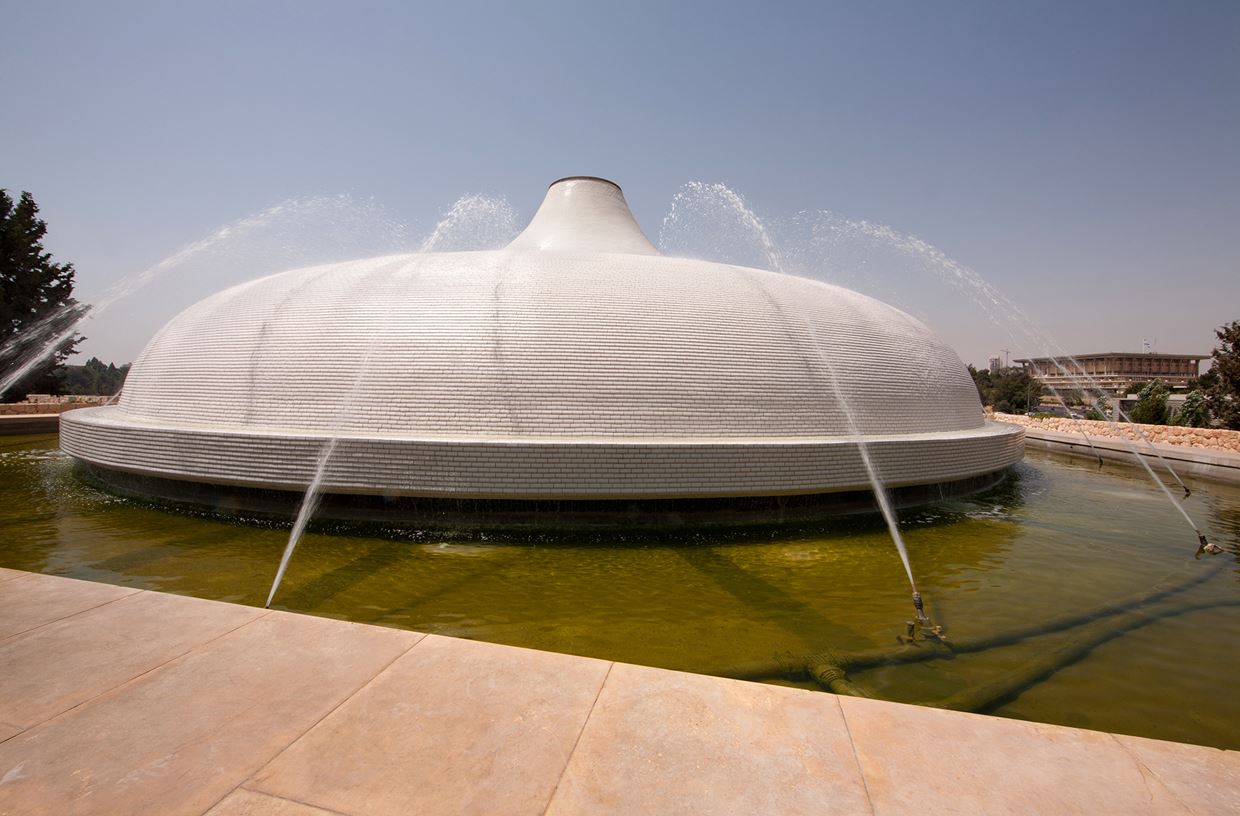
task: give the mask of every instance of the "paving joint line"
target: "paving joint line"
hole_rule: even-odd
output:
[[[29,633],[39,629],[68,619],[84,613],[92,611],[108,604],[115,603],[148,591],[140,589],[121,587],[111,584],[107,585],[131,590],[123,595],[107,600],[95,605],[81,609],[53,620],[48,621],[18,632],[15,632],[0,638],[0,644],[9,640]],[[83,580],[70,578],[66,576],[53,576],[40,573],[29,573],[29,575],[36,575],[55,578],[64,578],[68,580]],[[98,583],[96,582],[82,581],[86,583]],[[18,580],[27,576],[19,576]]]
[[[1104,732],[1115,744],[1119,746],[1122,752],[1132,760],[1138,772],[1142,777],[1143,784],[1149,789],[1146,779],[1147,775],[1157,781],[1158,783],[1187,814],[1196,815],[1198,811],[1184,801],[1164,782],[1159,774],[1147,765],[1120,740],[1115,733]],[[1151,804],[1154,795],[1151,791]]]
[[[314,808],[338,816],[358,816],[353,814],[285,796],[247,787],[244,781],[226,794],[220,801],[221,802],[229,796],[240,790],[306,807]],[[219,801],[210,807],[213,808],[219,805]],[[210,808],[201,815],[203,816],[210,812]]]
[[[832,694],[842,719],[856,766],[862,782],[871,814],[877,813],[864,769],[861,764],[855,743],[851,733],[851,729],[846,712],[838,695]]]
[[[0,744],[2,744],[9,739],[11,739],[23,733],[29,729],[22,728],[7,722],[0,722],[0,726],[14,729],[14,733],[0,739]]]
[[[188,649],[142,672],[75,704],[60,712],[28,727],[23,732],[32,730],[65,716],[93,703],[102,697],[140,680],[151,674],[160,670],[172,663],[181,660],[190,654],[238,631],[243,628],[264,618],[270,614],[270,610],[264,610],[259,615]]]
[[[265,762],[244,778],[210,806],[215,807],[226,797],[239,788],[266,795],[275,795],[259,788],[246,787],[247,783],[253,782],[255,776],[263,772],[285,752],[348,702],[375,682],[396,663],[412,651],[429,637],[428,633],[410,632],[421,637],[399,653],[373,675],[332,707],[313,723],[279,749]],[[312,803],[296,800],[289,800],[313,807],[320,807]],[[369,624],[351,624],[358,626],[369,626]],[[299,615],[305,613],[285,613]],[[278,797],[284,800],[288,797]]]
[[[616,663],[610,660],[607,670],[597,692],[583,721],[580,729],[563,767],[557,778],[556,784],[543,812],[544,816],[549,812],[565,775],[577,750],[597,703],[601,696],[612,671]]]

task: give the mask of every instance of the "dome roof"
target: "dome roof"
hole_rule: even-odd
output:
[[[399,255],[290,271],[227,289],[185,310],[155,336],[132,367],[118,405],[100,412],[74,412],[97,425],[248,438],[358,438],[425,443],[671,445],[684,455],[692,446],[849,442],[855,434],[913,442],[913,436],[1003,438],[1008,460],[1018,433],[986,423],[972,380],[956,354],[920,321],[879,301],[837,286],[761,270],[660,255],[633,221],[619,187],[599,179],[573,178],[554,183],[531,225],[503,251]],[[129,463],[132,470],[158,473],[158,468]],[[283,485],[291,480],[254,478],[258,483]]]

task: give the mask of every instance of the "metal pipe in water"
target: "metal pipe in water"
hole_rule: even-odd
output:
[[[1164,588],[1152,587],[1082,612],[1072,613],[1037,623],[1032,623],[999,633],[968,636],[950,643],[927,641],[915,648],[885,646],[849,652],[831,650],[806,657],[802,665],[764,662],[723,667],[695,667],[695,672],[739,679],[758,680],[803,672],[804,668],[830,664],[845,672],[878,666],[921,662],[963,654],[978,652],[1022,642],[1029,639],[1072,629],[1121,614],[1180,594],[1213,578],[1216,571],[1223,571],[1221,566],[1192,574],[1184,580]]]

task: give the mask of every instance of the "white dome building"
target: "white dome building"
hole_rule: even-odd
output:
[[[554,183],[529,227],[504,250],[400,255],[294,270],[235,286],[188,308],[160,330],[134,364],[117,405],[65,413],[61,421],[61,446],[97,478],[138,493],[234,506],[264,506],[283,496],[295,506],[329,440],[339,440],[325,472],[325,493],[414,498],[425,508],[429,499],[470,499],[474,511],[538,500],[577,501],[598,510],[600,501],[698,500],[851,494],[868,502],[869,483],[857,447],[861,434],[884,481],[905,502],[988,486],[1023,455],[1022,430],[985,420],[972,380],[958,357],[921,322],[885,304],[846,289],[773,272],[660,255],[633,220],[619,187],[602,179],[570,178]]]

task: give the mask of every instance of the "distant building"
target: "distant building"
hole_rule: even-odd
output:
[[[1127,394],[1131,385],[1157,379],[1166,383],[1173,388],[1186,388],[1191,380],[1199,376],[1199,362],[1209,358],[1209,354],[1192,355],[1152,353],[1105,352],[1107,353],[1076,355],[1072,357],[1047,357],[1016,360],[1032,377],[1055,389],[1097,387],[1118,396]]]
[[[988,359],[988,368],[992,374],[998,374],[1001,368],[1001,359],[998,357],[993,357]]]

